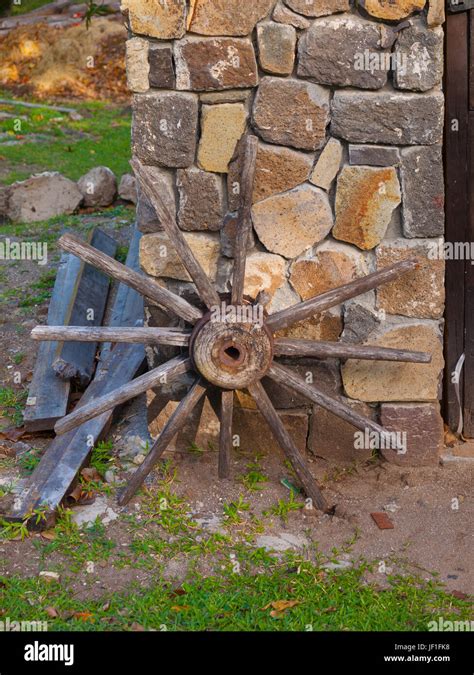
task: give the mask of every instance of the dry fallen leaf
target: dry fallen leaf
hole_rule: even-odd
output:
[[[40,536],[44,539],[51,541],[56,539],[56,534],[54,530],[50,529],[50,530],[41,531]]]
[[[277,601],[273,601],[266,605],[262,610],[266,610],[271,607],[273,608],[269,615],[273,618],[281,618],[286,610],[295,606],[301,604],[301,602],[297,600],[279,600]]]
[[[84,468],[81,472],[81,476],[88,482],[90,481],[97,482],[102,480],[102,478],[98,471],[93,467],[86,467],[88,468]]]
[[[94,622],[94,617],[92,613],[90,612],[84,611],[82,612],[74,612],[73,616],[81,621],[85,622],[90,621],[90,622]]]
[[[57,618],[59,615],[58,611],[53,607],[47,607],[46,610],[45,610],[49,617],[53,618]]]
[[[188,611],[190,608],[190,607],[185,605],[183,606],[181,606],[175,605],[171,607],[171,610],[178,612],[184,611]]]

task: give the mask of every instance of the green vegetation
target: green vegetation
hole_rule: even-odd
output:
[[[23,410],[27,395],[27,391],[23,389],[14,390],[10,387],[2,387],[0,390],[0,410],[1,414],[11,420],[11,422],[17,426],[21,426],[23,419]]]
[[[184,583],[176,590],[170,582],[154,583],[148,590],[141,587],[131,588],[128,594],[110,594],[95,600],[82,601],[75,598],[65,582],[48,584],[37,578],[6,577],[0,580],[0,600],[3,611],[12,619],[48,621],[48,630],[74,630],[79,631],[152,629],[166,631],[327,631],[350,630],[425,631],[429,621],[441,615],[447,620],[469,620],[469,603],[444,593],[434,582],[425,582],[413,577],[391,577],[389,587],[384,590],[362,583],[366,565],[341,573],[325,573],[310,563],[303,563],[296,569],[287,567],[282,570],[271,570],[265,575],[236,574],[232,572]]]
[[[25,14],[41,7],[44,5],[49,4],[52,0],[16,0],[16,2],[10,2],[10,10],[8,13],[13,16],[18,15]]]
[[[239,477],[240,482],[250,491],[257,491],[261,489],[266,482],[268,482],[268,478],[262,471],[260,463],[261,457],[257,456],[254,460],[246,465],[247,472]]]
[[[12,145],[0,145],[2,158],[11,166],[10,172],[2,176],[2,181],[7,184],[27,178],[34,172],[47,170],[58,171],[71,179],[76,180],[94,166],[105,165],[112,169],[119,179],[125,173],[129,172],[131,116],[129,110],[101,102],[75,103],[72,105],[83,118],[76,121],[72,120],[68,114],[42,108],[28,109],[28,108],[0,105],[1,110],[17,116],[0,122],[0,132],[6,133],[18,142]],[[1,98],[12,98],[6,92],[0,92]]]
[[[91,453],[90,466],[96,469],[101,476],[104,476],[107,469],[109,469],[113,460],[112,453],[113,449],[113,445],[112,441],[99,441]]]

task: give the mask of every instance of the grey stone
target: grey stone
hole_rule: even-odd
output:
[[[89,207],[106,207],[113,203],[117,190],[117,182],[114,174],[108,167],[100,166],[92,169],[78,180],[78,187],[84,198],[84,206]]]
[[[10,186],[0,186],[0,219],[6,217],[8,213],[8,205],[11,191]]]
[[[288,532],[283,532],[277,535],[261,535],[257,537],[255,543],[258,548],[263,548],[269,552],[282,552],[293,549],[303,549],[308,543],[304,537],[298,535],[294,535]]]
[[[154,209],[146,196],[142,192],[138,183],[137,221],[138,229],[144,233],[152,233],[160,231],[163,229]],[[176,199],[174,187],[174,177],[172,172],[158,167],[152,167],[153,180],[160,186],[160,193],[167,206],[169,211],[174,214],[176,213]]]
[[[340,373],[339,362],[333,359],[317,360],[306,360],[298,359],[298,365],[293,361],[287,361],[280,359],[279,363],[286,365],[295,373],[307,381],[313,383],[322,391],[326,394],[332,396],[338,395],[342,390],[342,382]],[[286,388],[276,383],[269,378],[264,378],[262,383],[275,408],[279,410],[310,407],[311,403],[304,397],[299,395],[292,390]]]
[[[129,201],[135,204],[137,203],[137,186],[135,177],[131,174],[124,174],[121,178],[118,189],[118,193],[120,198],[126,201]]]
[[[444,97],[442,92],[436,91],[432,93],[404,93],[387,91],[376,92],[336,91],[333,101],[331,133],[353,143],[365,143],[399,145],[429,145],[440,143],[443,137],[444,111]]]
[[[302,29],[303,30],[307,28],[311,25],[310,20],[303,16],[294,12],[287,7],[279,0],[278,1],[274,10],[272,18],[275,21],[283,24],[290,25],[298,29]]]
[[[395,51],[396,57],[396,67],[394,71],[394,85],[397,89],[420,91],[428,91],[442,82],[444,66],[443,54],[444,36],[442,28],[428,29],[422,21],[413,21],[410,27],[400,32]]]
[[[223,201],[224,197],[221,176],[194,168],[177,171],[177,185],[179,196],[178,221],[180,228],[184,230],[211,230],[215,231],[221,229],[224,212],[224,206]]]
[[[385,459],[391,463],[401,466],[436,466],[439,462],[439,458],[444,446],[444,437],[443,420],[440,413],[439,404],[435,403],[383,403],[381,407],[381,424],[389,431],[406,433],[406,453],[401,453],[391,449],[382,449],[381,453]]]
[[[349,161],[351,165],[360,165],[384,167],[399,165],[400,160],[400,154],[399,149],[395,147],[375,145],[355,145],[349,144]]]
[[[273,22],[263,22],[257,26],[257,31],[259,58],[260,66],[267,72],[282,75],[288,75],[292,73],[295,60],[295,52],[297,37],[295,28],[291,26]]]
[[[390,53],[380,48],[381,33],[378,25],[353,15],[342,15],[316,20],[299,41],[299,55],[298,76],[309,77],[318,84],[333,86],[351,86],[366,89],[380,89],[387,83],[387,68],[370,69],[366,67],[364,56],[367,52],[380,55],[383,66],[385,62],[384,55]]]
[[[149,83],[151,87],[162,89],[174,89],[176,84],[173,60],[173,52],[171,44],[157,44],[151,43],[149,46],[148,56],[149,68]]]
[[[119,516],[108,504],[105,497],[97,497],[92,504],[81,506],[75,506],[72,518],[73,522],[80,527],[84,525],[89,526],[93,524],[99,516],[102,523],[105,525],[117,519]]]
[[[196,149],[198,121],[198,98],[194,94],[178,92],[150,92],[133,96],[132,103],[133,112],[132,133],[132,152],[142,161],[147,164],[175,168],[186,168],[193,163]]]
[[[344,330],[341,337],[341,341],[351,343],[362,344],[369,336],[377,327],[380,321],[376,312],[372,309],[361,304],[355,302],[346,305],[344,309]]]
[[[314,150],[320,148],[324,144],[326,135],[326,128],[329,121],[329,90],[318,85],[297,80],[271,77],[265,77],[261,79],[253,109],[253,120],[257,133],[266,141],[305,150]]]
[[[83,200],[83,196],[75,182],[68,179],[57,172],[46,172],[32,176],[24,181],[13,183],[10,190],[7,215],[13,222],[35,222],[48,219],[55,216],[73,213],[79,206]]]
[[[401,177],[403,201],[403,228],[405,236],[410,238],[423,237],[434,237],[444,234],[445,219],[444,212],[445,195],[442,150],[440,146],[432,147],[415,147],[402,150],[401,155]]]

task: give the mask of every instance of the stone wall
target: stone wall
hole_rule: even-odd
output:
[[[166,197],[199,260],[222,293],[232,264],[235,213],[239,205],[239,140],[248,128],[259,137],[253,212],[254,234],[249,252],[246,294],[254,298],[263,290],[268,294],[271,313],[415,254],[422,263],[418,270],[393,283],[285,331],[290,336],[424,350],[434,353],[432,365],[348,361],[323,364],[311,360],[298,367],[329,393],[339,393],[351,406],[391,428],[407,431],[410,452],[394,461],[420,464],[437,462],[443,431],[439,409],[444,297],[444,266],[432,253],[444,233],[444,197],[442,153],[444,99],[442,90],[444,1],[440,0],[250,0],[123,0],[122,6],[130,27],[127,54],[128,83],[133,95],[133,153],[153,169]],[[343,462],[365,456],[354,448],[354,429],[330,414],[266,382],[267,390],[288,424],[298,427],[301,443],[317,455]],[[138,200],[138,223],[142,231],[141,262],[143,270],[197,304],[189,278],[164,236],[154,211],[144,198]],[[245,393],[237,393],[242,434],[255,427],[257,414]],[[169,324],[169,319],[155,307],[148,307],[148,321],[154,325]],[[155,363],[171,356],[163,349],[152,354]]]

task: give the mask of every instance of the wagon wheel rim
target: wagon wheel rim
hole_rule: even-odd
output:
[[[284,426],[261,381],[265,376],[282,386],[327,410],[359,429],[377,433],[381,439],[390,440],[390,434],[375,422],[357,413],[336,396],[329,396],[314,385],[308,383],[291,369],[277,362],[277,357],[326,358],[384,360],[400,362],[430,363],[431,354],[361,345],[281,338],[276,335],[281,330],[395,279],[418,268],[417,260],[405,260],[268,316],[258,299],[252,304],[244,297],[246,260],[252,223],[251,210],[258,141],[255,136],[249,135],[245,138],[243,167],[240,185],[240,204],[230,296],[219,295],[190,248],[172,213],[166,208],[149,168],[135,158],[131,163],[142,190],[155,209],[162,225],[207,310],[203,312],[189,302],[69,234],[63,235],[58,242],[61,247],[115,279],[128,285],[186,323],[188,327],[182,330],[169,328],[91,328],[63,326],[39,326],[32,330],[32,338],[40,340],[123,342],[176,346],[188,351],[111,392],[79,407],[55,424],[56,433],[62,434],[163,382],[169,383],[185,373],[194,373],[195,381],[168,421],[143,462],[131,477],[118,499],[120,505],[125,505],[137,491],[204,395],[220,394],[219,418],[220,422],[218,473],[220,479],[230,478],[234,390],[247,389],[292,467],[308,498],[319,510],[328,511],[328,504],[303,455]]]

